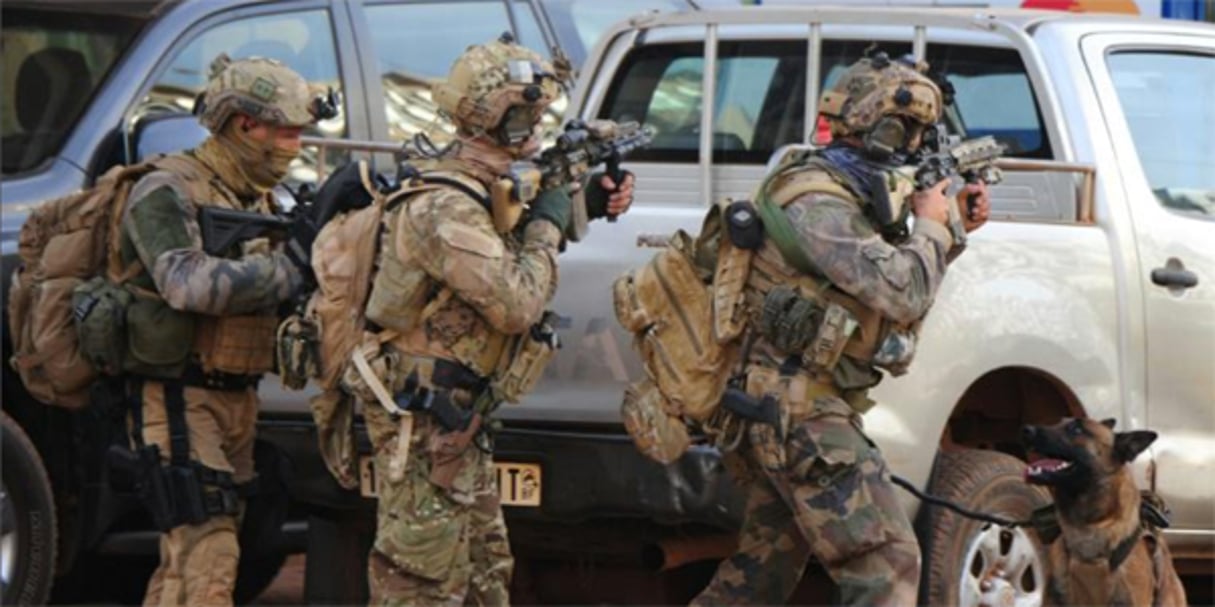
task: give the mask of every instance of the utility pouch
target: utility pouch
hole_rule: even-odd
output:
[[[764,236],[763,226],[753,203],[746,200],[739,200],[729,204],[724,211],[728,236],[732,244],[739,249],[753,251],[759,249],[763,242]]]
[[[873,364],[888,371],[894,376],[904,375],[916,351],[916,333],[908,331],[892,330],[886,332],[884,339],[880,343],[874,355]]]
[[[805,354],[812,364],[824,371],[831,371],[837,364],[851,335],[857,330],[859,323],[855,316],[846,308],[834,302],[830,302],[824,311],[822,320],[814,339],[810,344]]]
[[[112,283],[101,275],[77,286],[72,293],[72,311],[81,353],[99,372],[108,375],[116,375],[122,373],[127,350],[127,311],[135,297],[127,288]]]
[[[284,387],[294,390],[303,389],[311,378],[318,377],[320,368],[319,333],[316,324],[311,320],[294,313],[279,325],[275,342],[275,367]]]
[[[533,389],[542,376],[549,362],[561,346],[559,338],[554,327],[557,315],[550,311],[545,313],[541,320],[531,327],[530,331],[514,340],[503,363],[500,363],[501,370],[495,374],[495,380],[492,387],[497,398],[509,402],[516,403]]]
[[[175,378],[180,376],[194,344],[195,322],[192,314],[171,309],[164,301],[154,298],[135,297],[127,309],[127,355],[124,359],[124,372],[151,377]]]

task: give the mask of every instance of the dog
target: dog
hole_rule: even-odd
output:
[[[1078,605],[1185,606],[1186,595],[1164,540],[1159,535],[1159,528],[1168,524],[1159,507],[1140,495],[1127,465],[1158,437],[1151,431],[1114,432],[1115,420],[1066,418],[1054,426],[1024,426],[1021,437],[1031,453],[1041,456],[1029,465],[1025,474],[1027,482],[1048,487],[1054,498],[1054,506],[1059,535],[1058,539],[1041,538],[1049,544],[1050,579],[1046,589],[1048,599],[1055,604]],[[1145,522],[1141,509],[1148,515]]]

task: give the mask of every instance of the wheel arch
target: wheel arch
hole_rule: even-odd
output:
[[[1025,366],[1007,366],[989,371],[978,378],[965,390],[952,410],[940,437],[939,450],[950,451],[964,448],[1000,451],[1024,460],[1026,453],[1020,442],[1019,431],[1024,424],[1047,424],[1069,416],[1077,417],[1085,415],[1085,409],[1073,390],[1055,374],[1040,368]]]

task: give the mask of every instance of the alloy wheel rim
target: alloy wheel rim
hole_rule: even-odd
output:
[[[975,536],[968,545],[959,578],[959,605],[967,607],[1040,607],[1044,601],[1045,566],[1030,536],[1021,528],[1008,529],[987,523]]]

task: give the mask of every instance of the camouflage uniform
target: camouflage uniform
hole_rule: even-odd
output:
[[[556,259],[562,236],[554,222],[533,220],[507,233],[499,233],[483,199],[493,179],[502,174],[519,152],[491,139],[493,129],[509,107],[521,106],[534,111],[535,119],[557,94],[555,82],[537,79],[543,93],[526,103],[507,71],[506,62],[521,59],[542,72],[551,70],[535,53],[506,41],[471,47],[457,60],[447,81],[435,86],[440,105],[459,127],[459,151],[426,174],[466,184],[464,188],[441,187],[413,195],[385,216],[379,270],[373,282],[368,319],[376,323],[374,310],[404,305],[398,313],[379,313],[379,322],[392,324],[406,317],[419,319],[415,326],[391,326],[398,332],[385,343],[376,361],[384,367],[384,383],[399,392],[404,375],[415,372],[420,361],[448,361],[490,381],[503,367],[515,340],[526,340],[530,329],[541,319],[557,285]],[[471,441],[477,426],[463,434],[445,430],[429,414],[415,413],[404,473],[394,480],[388,472],[401,457],[400,420],[355,385],[362,381],[351,372],[343,384],[364,403],[365,419],[374,448],[379,493],[376,539],[368,561],[372,604],[507,604],[513,562],[499,500],[492,455]],[[420,387],[445,391],[457,407],[487,415],[496,403],[485,403],[484,390],[446,389],[422,374]]]
[[[911,525],[895,498],[883,456],[863,431],[860,413],[871,405],[864,392],[880,380],[877,362],[846,350],[834,368],[826,372],[760,336],[747,359],[750,369],[777,370],[790,381],[779,426],[750,421],[738,451],[726,454],[727,461],[747,487],[748,496],[737,554],[723,561],[709,586],[692,603],[698,605],[783,603],[794,591],[811,556],[822,563],[838,587],[840,605],[914,605],[920,573],[920,554]],[[835,297],[876,313],[884,332],[892,325],[904,327],[913,339],[920,319],[926,314],[943,277],[953,241],[946,227],[933,221],[917,220],[910,235],[892,244],[883,237],[865,209],[868,204],[842,174],[821,163],[811,163],[772,187],[779,189],[796,180],[815,180],[836,185],[792,196],[783,209],[796,234],[796,241],[816,271],[811,276],[793,267],[770,237],[754,255],[745,292],[754,309],[763,306],[764,297],[779,285],[803,285],[802,293],[819,292],[824,287]],[[826,97],[847,98],[834,125],[837,136],[863,132],[881,116],[895,113],[900,106],[886,101],[898,90],[914,85],[916,111],[907,113],[923,123],[937,120],[941,95],[935,85],[908,67],[896,64],[877,70],[862,59]],[[913,351],[909,351],[887,369],[901,374]]]
[[[189,459],[213,470],[228,473],[238,486],[254,479],[253,450],[258,404],[256,378],[271,368],[277,305],[292,296],[301,284],[300,274],[282,252],[265,241],[241,243],[221,257],[204,253],[198,218],[199,209],[208,206],[269,213],[277,207],[270,189],[295,153],[236,141],[227,119],[238,110],[268,125],[300,126],[312,123],[306,82],[278,62],[259,59],[231,62],[221,56],[203,99],[201,120],[214,134],[196,149],[154,161],[157,168],[133,185],[121,222],[120,254],[125,264],[139,272],[125,284],[152,305],[156,311],[148,315],[146,334],[132,321],[132,342],[142,333],[149,343],[143,350],[147,370],[140,379],[140,409],[134,419],[142,424],[140,438],[168,459],[171,453],[168,402],[180,393],[188,432]],[[152,576],[144,599],[146,605],[231,604],[239,553],[237,533],[242,501],[236,512],[217,514],[199,525],[183,524],[163,535],[160,543],[161,563]],[[171,361],[146,353],[179,349]]]

